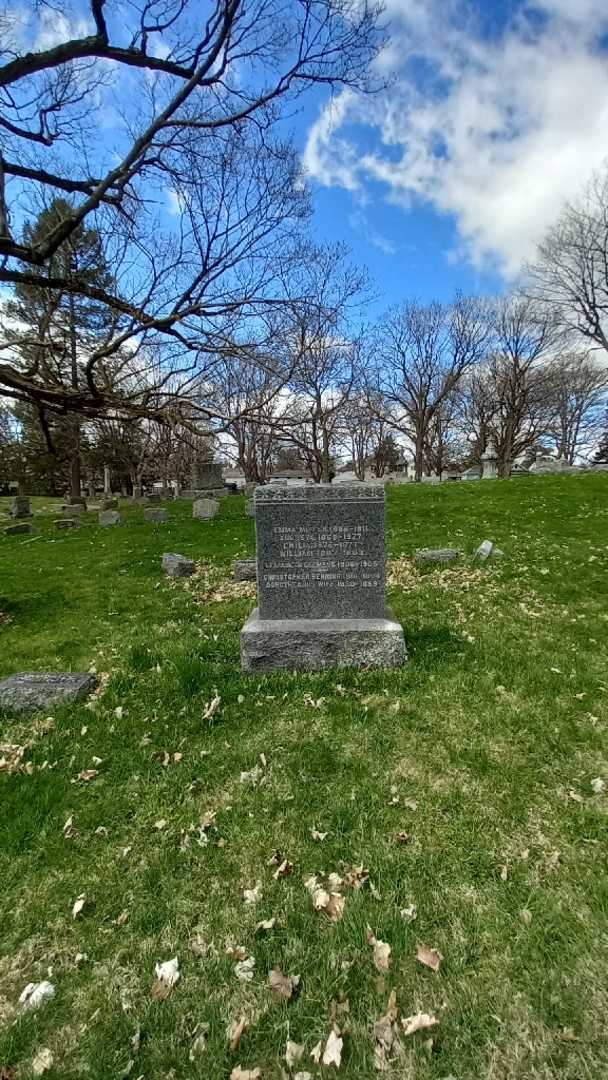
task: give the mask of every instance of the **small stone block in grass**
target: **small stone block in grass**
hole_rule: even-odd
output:
[[[17,714],[30,714],[39,711],[47,711],[55,706],[86,698],[97,686],[97,677],[89,672],[81,673],[62,673],[35,672],[14,674],[0,682],[0,709]]]
[[[256,560],[252,559],[253,560],[237,560],[234,564],[234,579],[236,582],[251,581],[257,581],[257,569]]]
[[[457,560],[461,553],[458,549],[450,548],[443,548],[441,549],[420,549],[415,552],[414,560],[416,564],[420,566],[438,564],[445,564],[453,562]]]
[[[55,527],[62,530],[80,527],[80,520],[75,517],[69,517],[55,520]]]
[[[27,522],[22,522],[22,523],[11,525],[4,529],[5,535],[9,536],[34,533],[33,526]]]
[[[192,560],[178,554],[170,553],[164,553],[162,559],[162,567],[164,572],[170,577],[177,578],[190,576],[195,573],[196,567],[196,563]]]

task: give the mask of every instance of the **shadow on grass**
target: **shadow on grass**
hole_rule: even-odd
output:
[[[406,647],[411,660],[415,659],[418,663],[429,664],[436,668],[438,657],[443,664],[448,663],[461,656],[466,646],[461,636],[455,634],[449,625],[417,625],[406,624],[404,628],[406,641]]]

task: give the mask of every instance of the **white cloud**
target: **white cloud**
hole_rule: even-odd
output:
[[[325,185],[342,186],[360,199],[369,198],[370,181],[379,182],[388,200],[408,208],[418,199],[455,218],[463,253],[477,265],[494,262],[507,278],[516,274],[523,260],[532,254],[535,242],[559,212],[565,198],[573,198],[593,170],[602,166],[608,152],[604,135],[608,127],[608,56],[596,46],[600,34],[608,29],[608,13],[598,14],[596,0],[542,0],[517,14],[499,36],[487,37],[461,0],[387,0],[392,33],[389,44],[377,62],[380,70],[394,78],[392,85],[377,97],[360,98],[348,90],[335,97],[310,130],[303,162],[309,174]],[[360,135],[365,126],[371,129],[368,137]]]

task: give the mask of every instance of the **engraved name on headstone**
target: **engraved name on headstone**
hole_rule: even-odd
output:
[[[384,491],[381,486],[301,485],[300,487],[260,488],[255,496],[260,617],[269,619],[292,618],[334,618],[385,617],[385,582]]]

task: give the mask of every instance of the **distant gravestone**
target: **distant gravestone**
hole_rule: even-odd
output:
[[[224,486],[222,471],[222,467],[220,464],[208,461],[197,461],[192,465],[191,477],[192,489],[195,491],[209,491],[222,490]]]
[[[144,510],[144,520],[149,523],[161,524],[169,522],[169,513],[163,508],[150,507],[145,509]]]
[[[177,578],[190,576],[195,573],[196,567],[196,563],[192,560],[178,554],[170,553],[165,553],[162,558],[162,567],[164,572],[171,577]]]
[[[63,507],[63,518],[79,518],[85,513],[85,506],[81,503],[75,503],[73,504],[68,504]]]
[[[8,527],[4,528],[5,535],[9,536],[25,534],[32,534],[34,530],[32,525],[27,522],[22,522]]]
[[[333,667],[395,667],[407,660],[402,627],[392,620],[385,603],[385,565],[384,488],[379,485],[303,485],[295,486],[271,485],[255,490],[258,605],[241,631],[242,669],[255,673],[285,668],[316,670]]]
[[[113,510],[118,508],[118,500],[112,497],[102,498],[100,505],[101,511]]]
[[[424,565],[436,563],[449,563],[458,559],[461,553],[458,549],[452,548],[444,548],[440,549],[420,549],[415,552],[414,561],[419,565]]]
[[[106,510],[100,511],[98,517],[99,525],[103,527],[120,526],[123,522],[122,516],[115,510],[109,509],[111,510]]]
[[[220,507],[219,501],[209,498],[202,498],[194,500],[192,515],[193,519],[210,519],[216,516]]]
[[[15,674],[0,682],[0,709],[17,714],[26,714],[42,711],[46,712],[55,706],[86,698],[97,686],[97,677],[90,673],[56,673],[36,672]]]
[[[71,495],[67,497],[67,503],[70,505],[81,505],[86,511],[87,505],[85,497],[79,495],[75,496]]]
[[[55,520],[55,527],[58,529],[65,529],[78,528],[80,525],[80,519],[76,517],[69,517]]]
[[[239,560],[235,561],[233,569],[234,575],[234,580],[238,582],[247,581],[257,581],[257,567],[255,558],[250,560]]]
[[[245,508],[245,513],[249,516],[255,518],[255,501],[252,497],[246,501]]]
[[[28,496],[18,495],[13,497],[11,505],[11,516],[15,518],[23,518],[32,516],[30,505],[30,500]]]
[[[492,479],[497,477],[498,453],[496,447],[492,438],[489,438],[484,452],[481,456],[481,479]]]

